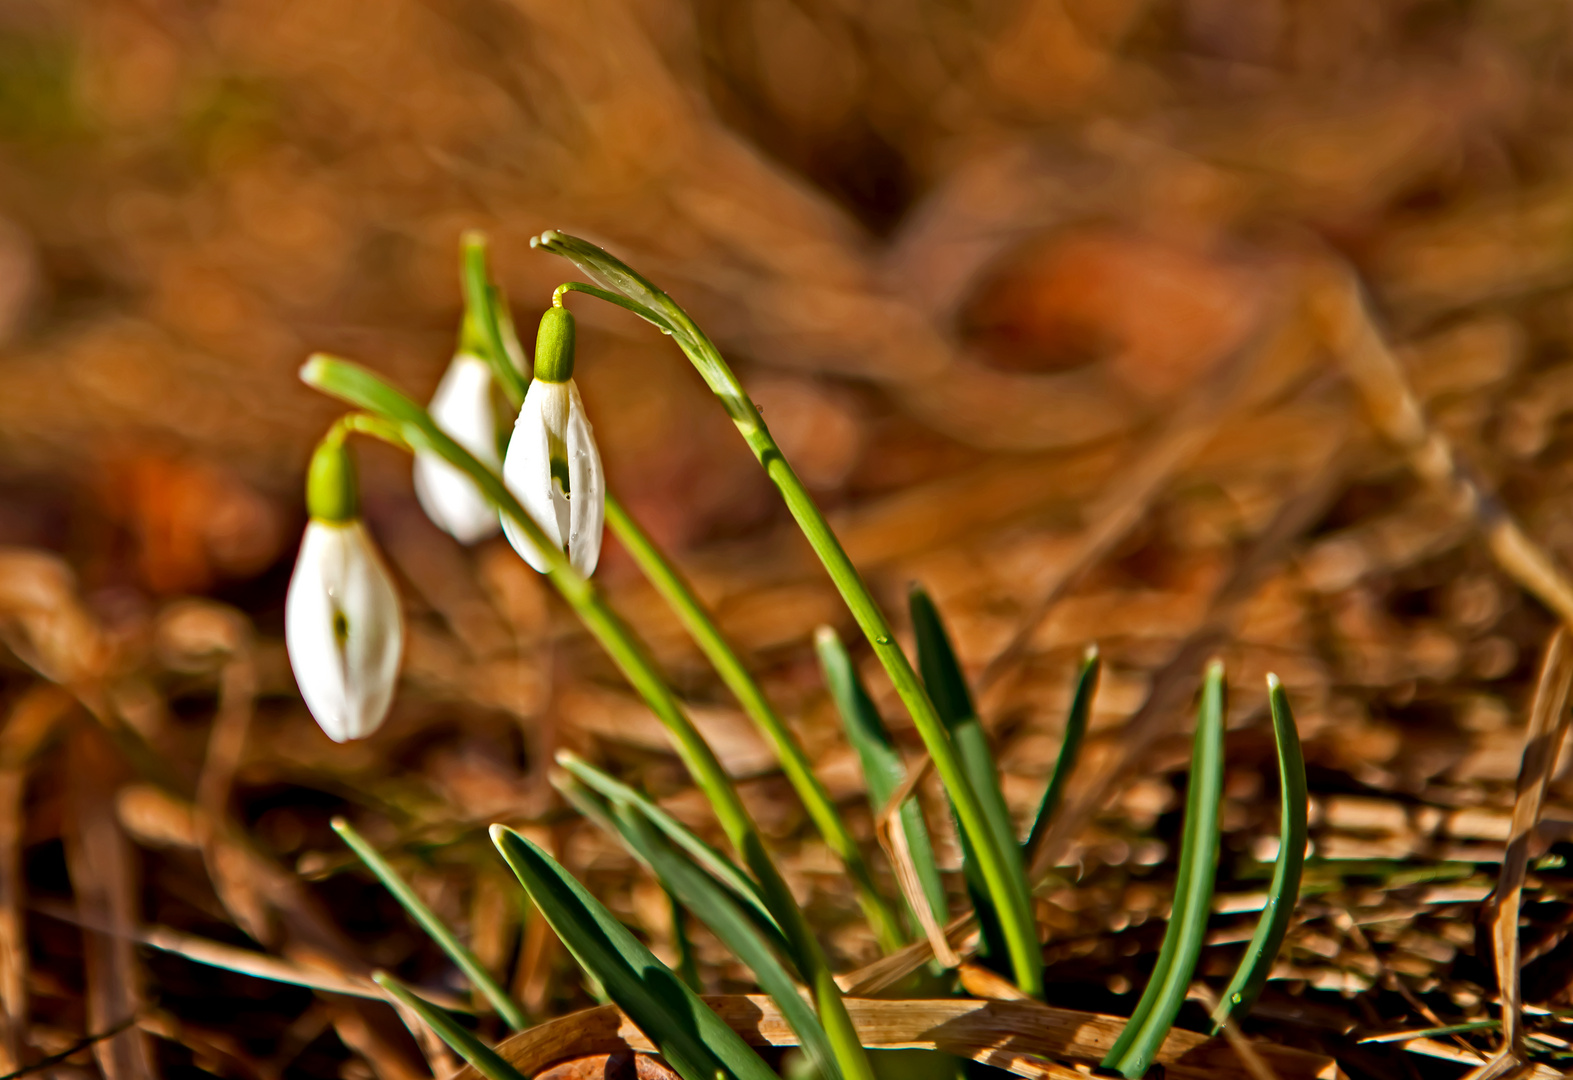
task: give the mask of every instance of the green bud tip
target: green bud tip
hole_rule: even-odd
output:
[[[573,315],[564,306],[547,308],[540,322],[535,354],[534,377],[547,383],[561,383],[573,378],[574,369],[575,325]]]
[[[318,445],[309,464],[306,489],[306,505],[311,519],[334,523],[345,523],[358,519],[360,510],[357,475],[354,462],[344,441],[344,433],[336,426]]]

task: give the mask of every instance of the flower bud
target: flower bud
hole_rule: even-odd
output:
[[[285,635],[290,664],[307,707],[329,738],[341,742],[370,735],[385,720],[396,685],[403,640],[402,614],[394,583],[359,515],[353,463],[337,431],[320,444],[309,471],[307,499],[310,516],[286,596]]]
[[[574,322],[568,310],[553,306],[543,316],[537,342],[535,375],[518,416],[503,465],[503,478],[525,510],[582,575],[590,575],[598,562],[605,512],[605,481],[600,456],[574,379]],[[502,526],[510,542],[531,567],[543,573],[549,568],[528,538],[505,519]]]
[[[486,362],[472,352],[461,351],[454,356],[427,409],[436,425],[489,468],[499,468],[495,420],[491,399],[492,375]],[[498,531],[498,514],[467,475],[433,453],[418,451],[415,456],[414,483],[417,498],[428,518],[463,544],[474,544]]]

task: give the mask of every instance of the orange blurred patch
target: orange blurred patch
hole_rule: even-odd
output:
[[[1158,401],[1186,388],[1244,339],[1260,304],[1260,292],[1242,270],[1200,253],[1152,238],[1108,227],[1085,227],[1040,240],[1019,254],[977,299],[968,319],[978,331],[984,351],[996,366],[1020,370],[1063,370],[1099,362],[1106,363],[1110,374],[1142,398]]]
[[[205,591],[219,578],[244,578],[263,571],[282,551],[284,523],[277,507],[230,472],[203,460],[139,451],[109,462],[101,474],[108,478],[101,496],[110,514],[130,531],[136,544],[136,563],[140,579],[154,593],[169,594]]]

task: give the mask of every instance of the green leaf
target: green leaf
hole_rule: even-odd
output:
[[[1025,845],[1023,859],[1029,870],[1033,865],[1078,759],[1101,669],[1101,658],[1095,644],[1087,649],[1079,671],[1057,761]]]
[[[758,885],[724,855],[693,832],[642,792],[618,781],[570,751],[560,750],[556,756],[557,763],[581,783],[609,800],[625,803],[635,808],[678,847],[727,886],[736,898],[748,905],[769,925],[775,926]]]
[[[613,811],[612,806],[625,806],[644,817],[659,835],[662,831],[647,812],[654,805],[641,794],[612,781],[604,789],[587,785],[574,773],[564,772],[551,777],[553,784],[574,807],[608,833],[619,838],[635,857],[648,867],[654,862],[648,847],[639,840],[642,835],[627,828]],[[713,883],[717,891],[737,907],[779,955],[791,958],[792,952],[789,944],[770,915],[745,893],[740,894],[733,888],[709,875],[707,866],[694,858],[691,851],[679,844],[672,844],[668,839],[667,846],[675,857],[682,859]],[[620,789],[640,795],[639,802],[614,793]],[[592,768],[579,761],[581,768]],[[600,780],[610,780],[601,773]]]
[[[763,1060],[729,1027],[552,858],[518,833],[499,824],[491,828],[493,841],[547,921],[582,967],[599,979],[609,996],[657,1047],[667,1062],[686,1080],[778,1080]]]
[[[696,993],[703,993],[704,988],[698,968],[697,957],[687,930],[686,921],[687,912],[677,896],[668,889],[664,889],[669,905],[669,912],[672,923],[672,934],[674,946],[678,953],[678,974],[686,985]]]
[[[835,702],[848,739],[859,759],[871,808],[878,816],[907,779],[905,766],[844,645],[830,627],[820,627],[815,636],[816,649],[827,687]],[[948,917],[948,901],[921,806],[911,798],[901,807],[900,815],[911,859],[935,922],[943,925]]]
[[[613,804],[612,811],[635,851],[640,852],[658,880],[691,911],[753,972],[762,990],[774,1000],[823,1077],[836,1075],[836,1066],[829,1040],[814,1010],[800,994],[796,982],[779,960],[775,949],[784,948],[784,941],[768,942],[731,897],[714,880],[675,851],[641,814],[626,804]]]
[[[720,402],[773,485],[839,591],[907,709],[950,795],[964,830],[980,836],[990,835],[984,812],[969,786],[941,722],[906,654],[895,641],[888,622],[847,553],[721,353],[679,305],[628,266],[597,246],[553,230],[532,240],[532,245],[568,258],[600,285],[623,295],[671,335]],[[1042,961],[1029,895],[1011,885],[1010,859],[1020,860],[1015,844],[1008,853],[991,842],[979,845],[977,862],[995,900],[1006,902],[1003,930],[1017,984],[1029,995],[1042,995]],[[801,913],[792,914],[772,900],[770,906],[814,971],[809,977],[827,1027],[850,1080],[873,1080],[830,977],[814,957],[823,951],[800,930]],[[738,837],[733,841],[768,895],[784,891],[770,870],[754,865],[756,853],[743,847],[763,848],[757,837]]]
[[[1190,778],[1173,910],[1155,968],[1137,1008],[1101,1064],[1129,1078],[1141,1077],[1150,1066],[1184,1000],[1204,940],[1216,872],[1219,843],[1219,817],[1222,789],[1225,694],[1224,673],[1222,663],[1215,660],[1208,668],[1203,687],[1194,743]]]
[[[998,770],[959,663],[935,605],[922,587],[914,585],[909,594],[910,612],[916,639],[919,669],[936,710],[948,729],[949,737],[970,787],[982,810],[989,836],[981,838],[959,829],[963,852],[964,873],[974,900],[988,957],[999,962],[1008,954],[1003,921],[1016,903],[1030,912],[1031,902],[1020,845],[1000,785]],[[1017,891],[1019,899],[998,895],[987,880],[978,859],[978,848],[986,843],[1003,852],[1009,876],[996,887]]]
[[[373,979],[390,994],[407,1007],[415,1012],[442,1038],[444,1042],[489,1080],[527,1080],[512,1065],[453,1020],[449,1014],[422,999],[389,974],[380,971],[373,974]]]
[[[654,587],[668,603],[751,720],[769,742],[784,773],[822,837],[846,867],[859,902],[883,950],[890,952],[900,947],[904,940],[894,915],[878,891],[860,849],[829,794],[813,770],[809,757],[684,577],[618,501],[608,493],[606,504],[607,523]]]
[[[1261,993],[1284,938],[1298,899],[1308,834],[1308,797],[1304,760],[1295,723],[1285,692],[1277,676],[1269,674],[1267,678],[1281,789],[1280,846],[1268,895],[1268,901],[1238,968],[1212,1015],[1216,1035],[1227,1021],[1243,1019]]]
[[[376,850],[343,817],[335,817],[331,823],[336,832],[384,885],[406,911],[433,939],[464,973],[474,987],[484,995],[512,1030],[521,1031],[530,1025],[523,1011],[491,976],[477,958],[416,894],[410,886]]]

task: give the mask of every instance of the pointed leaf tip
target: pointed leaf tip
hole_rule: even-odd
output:
[[[314,387],[319,385],[322,369],[329,358],[324,353],[313,353],[298,370],[298,376],[303,383]]]
[[[1279,689],[1282,685],[1279,677],[1274,673],[1269,672],[1266,676],[1266,680],[1267,686],[1270,692]]]

